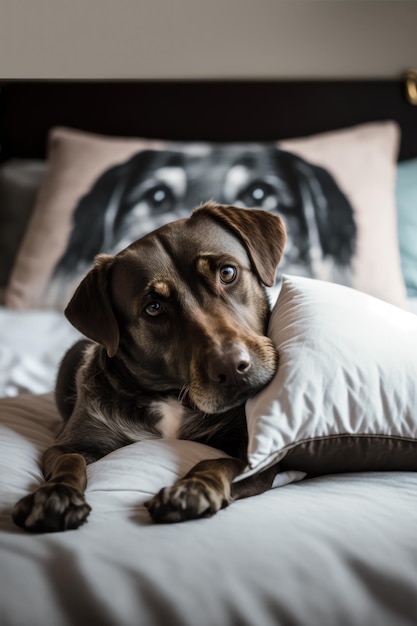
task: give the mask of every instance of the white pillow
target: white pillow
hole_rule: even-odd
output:
[[[280,364],[273,381],[247,404],[247,417],[249,436],[249,467],[246,476],[279,461],[282,470],[299,470],[311,475],[347,471],[386,470],[417,470],[417,316],[353,289],[312,279],[284,276],[281,292],[272,313],[269,334],[279,351]]]

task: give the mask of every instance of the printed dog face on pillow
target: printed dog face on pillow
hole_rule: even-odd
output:
[[[280,267],[280,272],[314,277],[351,285],[351,265],[356,243],[356,229],[352,207],[329,172],[271,144],[183,144],[179,145],[171,144],[170,150],[143,150],[125,162],[110,168],[99,177],[90,190],[80,201],[74,212],[72,231],[65,251],[55,268],[47,292],[47,300],[52,303],[64,297],[63,289],[70,295],[91,266],[96,255],[103,252],[114,254],[148,232],[172,220],[188,216],[195,207],[211,199],[217,202],[251,208],[260,208],[278,214],[284,219],[287,230],[287,245]]]

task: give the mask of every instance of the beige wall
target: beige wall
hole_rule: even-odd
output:
[[[345,0],[91,0],[0,0],[0,78],[271,78],[364,77],[395,78],[408,67],[417,65],[417,1]]]

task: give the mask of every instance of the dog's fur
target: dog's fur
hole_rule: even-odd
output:
[[[91,510],[84,497],[87,464],[126,444],[151,438],[174,437],[207,443],[228,453],[231,457],[201,462],[184,477],[152,498],[146,505],[154,522],[171,522],[211,515],[235,499],[260,492],[270,487],[277,470],[273,468],[257,476],[231,484],[246,463],[247,436],[244,402],[272,379],[277,367],[277,353],[266,333],[270,310],[265,287],[273,284],[277,267],[285,245],[285,230],[281,218],[264,211],[241,209],[209,203],[194,211],[191,217],[168,224],[142,238],[115,256],[102,254],[79,286],[66,310],[67,317],[88,339],[77,343],[64,358],[57,380],[56,401],[65,423],[55,445],[44,453],[42,463],[46,481],[35,493],[20,500],[14,508],[13,520],[29,531],[46,532],[75,528],[83,524]]]

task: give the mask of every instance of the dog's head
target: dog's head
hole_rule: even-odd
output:
[[[279,270],[350,284],[351,265],[356,246],[356,228],[352,206],[329,171],[270,144],[238,144],[206,145],[165,150],[143,150],[133,156],[126,162],[113,166],[102,174],[78,204],[73,216],[73,226],[66,250],[55,269],[48,294],[49,301],[62,298],[63,285],[77,284],[82,276],[91,266],[96,255],[101,252],[115,254],[153,229],[174,220],[189,216],[192,208],[209,198],[214,198],[221,204],[261,208],[281,216],[286,223],[287,243]]]
[[[264,211],[241,209],[209,203],[194,211],[191,217],[170,223],[147,235],[116,255],[99,255],[93,268],[80,284],[66,310],[68,320],[86,336],[101,344],[106,349],[110,366],[121,362],[130,381],[135,380],[140,390],[163,393],[185,388],[185,396],[192,406],[208,414],[222,412],[240,404],[269,382],[277,369],[277,353],[270,340],[265,336],[269,315],[269,307],[265,287],[274,285],[276,271],[285,243],[285,229],[281,218]]]

